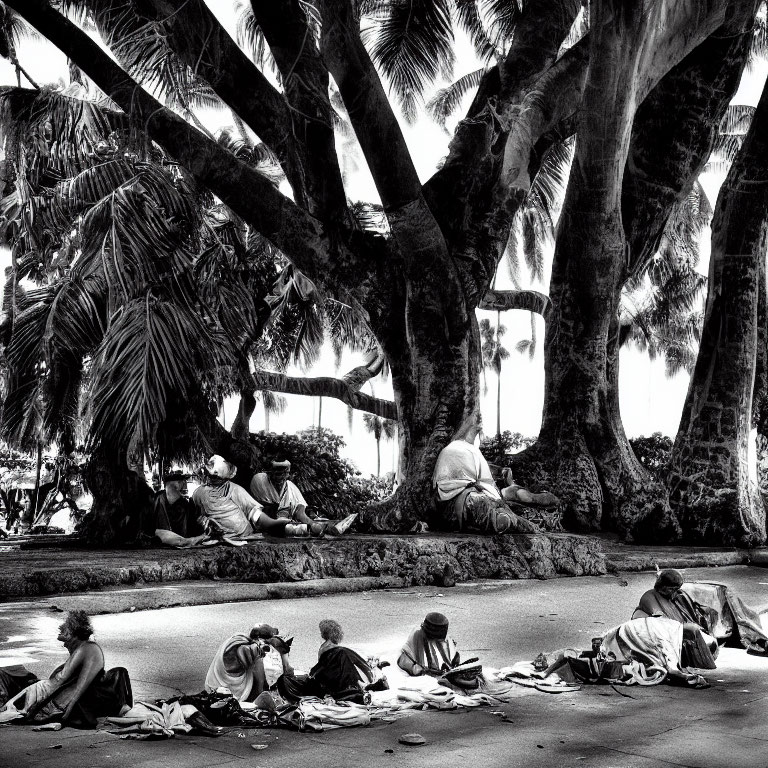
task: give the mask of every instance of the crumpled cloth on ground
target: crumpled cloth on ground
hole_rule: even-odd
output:
[[[768,654],[768,605],[755,608],[746,605],[742,599],[727,585],[715,582],[685,582],[681,589],[696,602],[708,609],[711,617],[711,625],[707,630],[719,640],[727,639],[736,636],[742,645],[751,653]]]
[[[371,713],[366,705],[358,704],[351,702],[335,702],[331,699],[305,698],[300,701],[296,708],[302,720],[300,730],[309,730],[307,724],[320,725],[322,730],[327,730],[344,727],[363,726],[371,723]]]
[[[166,737],[172,737],[177,733],[188,733],[194,728],[186,723],[186,718],[198,710],[190,705],[181,705],[178,701],[170,703],[164,703],[158,706],[147,702],[138,702],[128,711],[123,716],[106,718],[110,724],[126,726],[122,728],[110,730],[113,734],[130,733],[141,733],[162,735]]]
[[[707,683],[699,674],[681,665],[683,626],[680,622],[663,617],[648,617],[628,621],[603,633],[599,658],[585,657],[579,649],[563,649],[545,654],[549,666],[537,670],[532,662],[520,662],[499,672],[506,679],[527,686],[555,693],[566,689],[577,690],[580,683],[605,683],[648,686],[657,685],[669,679],[696,687],[704,687]]]
[[[390,690],[371,692],[371,705],[394,712],[406,709],[428,708],[442,710],[505,703],[519,697],[519,690],[497,670],[485,666],[477,688],[471,693],[463,689],[458,689],[441,683],[436,679],[427,675],[412,677],[405,677],[388,674]]]

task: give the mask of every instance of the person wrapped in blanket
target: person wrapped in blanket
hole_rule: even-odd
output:
[[[692,599],[682,588],[684,581],[682,574],[673,568],[659,571],[653,588],[642,595],[638,606],[632,614],[632,619],[662,616],[677,621],[686,626],[690,625],[688,630],[699,629],[711,652],[716,656],[718,649],[718,641],[711,635],[712,618],[711,611]]]
[[[592,650],[586,651],[570,648],[539,655],[532,663],[526,662],[514,665],[509,679],[526,678],[530,684],[542,690],[548,690],[581,683],[612,683],[654,685],[664,682],[698,688],[710,687],[707,682],[695,669],[716,669],[714,659],[700,629],[691,623],[686,624],[664,617],[647,617],[633,619],[609,630],[600,637],[594,639]]]
[[[103,650],[92,638],[93,628],[87,614],[81,610],[70,611],[59,629],[58,639],[69,652],[69,659],[55,670],[48,679],[39,680],[30,673],[12,675],[0,669],[0,690],[6,695],[13,694],[0,710],[0,723],[10,722],[39,724],[57,722],[76,728],[96,728],[97,718],[120,715],[132,706],[132,689],[127,671],[122,666],[105,672]],[[27,684],[21,691],[14,690],[21,681]]]

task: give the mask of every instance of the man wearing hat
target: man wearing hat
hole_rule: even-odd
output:
[[[426,616],[420,628],[414,629],[403,647],[398,662],[398,666],[412,676],[424,675],[441,676],[447,671],[460,664],[460,657],[454,641],[447,636],[449,622],[446,616],[437,612],[430,612]]]
[[[241,701],[252,701],[265,691],[274,688],[281,675],[294,675],[289,659],[291,640],[282,639],[277,628],[264,623],[253,627],[248,634],[238,633],[225,640],[219,647],[208,670],[205,681],[205,688],[214,691],[219,688],[228,688],[234,697]]]
[[[204,467],[204,483],[193,492],[193,502],[201,514],[203,526],[206,531],[219,533],[229,544],[241,544],[256,533],[265,533],[276,536],[323,536],[326,532],[332,535],[341,535],[357,515],[351,516],[337,523],[323,522],[295,523],[288,517],[272,518],[265,514],[262,506],[242,487],[229,481],[236,475],[236,467],[219,455],[213,455]]]
[[[207,462],[204,469],[204,483],[193,492],[193,502],[200,512],[203,525],[206,530],[218,532],[228,539],[243,540],[257,532],[262,532],[278,536],[305,536],[315,532],[305,525],[296,525],[288,518],[272,519],[263,512],[262,505],[258,502],[242,487],[229,481],[236,475],[236,467],[219,455],[214,455]]]
[[[164,544],[179,547],[195,546],[207,538],[203,533],[203,529],[194,506],[186,495],[186,483],[190,476],[177,470],[166,473],[163,477],[164,488],[155,495],[153,502],[154,535]]]
[[[296,522],[310,524],[313,520],[306,514],[307,504],[302,494],[296,485],[289,479],[291,467],[291,462],[287,460],[273,460],[266,472],[257,473],[252,479],[250,485],[251,495],[263,506],[265,513],[272,517],[287,517]]]

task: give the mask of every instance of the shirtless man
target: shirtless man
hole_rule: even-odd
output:
[[[58,639],[70,654],[65,664],[55,670],[48,679],[38,681],[27,687],[5,705],[0,713],[0,723],[20,718],[27,722],[49,722],[56,721],[81,727],[95,725],[96,717],[118,715],[132,705],[130,684],[125,670],[118,668],[104,674],[104,656],[101,648],[91,637],[93,630],[90,620],[84,610],[70,611],[59,629]]]

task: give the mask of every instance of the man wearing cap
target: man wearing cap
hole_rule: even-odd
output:
[[[213,455],[206,464],[204,471],[205,482],[193,492],[193,502],[200,511],[204,528],[209,531],[219,532],[227,539],[241,541],[257,532],[262,532],[278,536],[304,536],[319,532],[305,525],[297,525],[287,518],[272,519],[264,513],[261,505],[242,487],[229,481],[236,475],[236,467],[219,455]]]
[[[307,503],[297,486],[289,479],[291,464],[287,459],[283,461],[272,461],[267,471],[258,473],[252,478],[250,485],[251,495],[263,506],[265,513],[272,517],[287,517],[296,522],[308,524],[313,521],[306,513]]]
[[[398,662],[398,666],[412,676],[429,675],[441,677],[446,671],[460,664],[460,657],[454,641],[447,636],[449,622],[445,615],[435,612],[430,612],[426,616],[420,627],[412,631],[401,652]]]
[[[278,629],[265,623],[254,626],[248,634],[238,633],[225,640],[219,647],[208,670],[205,681],[205,688],[214,691],[219,688],[228,688],[234,697],[241,701],[252,701],[265,691],[273,688],[282,675],[293,675],[293,670],[290,664],[289,657],[291,640],[287,641],[280,637]]]
[[[164,489],[158,492],[153,501],[154,535],[164,544],[177,547],[195,546],[207,538],[204,534],[194,505],[185,494],[188,475],[178,471],[172,471],[163,476]]]

